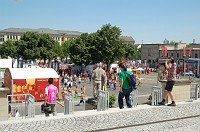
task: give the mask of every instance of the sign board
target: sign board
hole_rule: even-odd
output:
[[[185,60],[186,63],[198,63],[198,61],[196,60]]]

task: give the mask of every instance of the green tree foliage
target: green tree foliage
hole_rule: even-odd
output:
[[[169,45],[170,44],[174,44],[173,45],[177,43],[174,41],[170,41]]]
[[[118,27],[114,26],[111,26],[111,24],[105,24],[107,25],[103,25],[103,27],[99,30],[97,30],[96,41],[96,46],[95,44],[96,50],[96,55],[99,59],[99,61],[101,61],[107,65],[107,69],[110,69],[108,68],[116,59],[120,58],[120,54],[117,54],[117,51],[122,53],[123,55],[123,50],[120,49],[122,42],[123,41],[119,40],[119,36],[121,35],[121,31]],[[116,49],[117,48],[119,49]]]
[[[55,41],[47,34],[44,34],[40,35],[40,37],[38,43],[38,47],[37,45],[39,52],[40,50],[40,59],[44,59],[45,62],[48,59],[53,59],[53,58],[58,56],[59,53],[61,48],[60,47],[59,43]]]
[[[105,24],[107,25],[103,25],[101,29],[97,30],[97,32],[89,34],[85,33],[83,34],[79,37],[69,42],[67,42],[63,45],[64,53],[66,52],[69,53],[69,56],[76,65],[82,65],[82,64],[86,65],[91,63],[94,64],[99,62],[103,62],[107,65],[107,69],[109,69],[109,67],[113,62],[117,60],[120,61],[124,59],[124,58],[128,59],[139,58],[140,56],[140,51],[135,47],[131,44],[126,44],[121,40],[119,38],[120,34],[121,36],[121,31],[118,27],[114,26],[109,25],[111,24]]]
[[[12,57],[23,56],[24,59],[42,59],[47,60],[47,59],[51,60],[55,57],[60,57],[61,59],[65,58],[70,57],[73,63],[77,65],[83,65],[94,64],[100,62],[107,64],[107,69],[109,69],[109,66],[116,60],[120,61],[124,59],[139,59],[141,55],[140,56],[141,51],[131,44],[126,44],[121,40],[119,38],[121,34],[121,31],[119,27],[113,26],[110,24],[105,24],[100,29],[95,32],[90,34],[84,32],[80,37],[66,41],[65,43],[61,45],[56,41],[51,38],[48,34],[42,34],[40,35],[36,33],[32,32],[28,32],[24,34],[21,40],[13,42],[8,41],[1,45],[0,49],[0,53],[1,57],[8,57],[8,56]]]
[[[83,34],[79,37],[70,43],[68,48],[69,52],[69,55],[72,61],[76,64],[80,66],[83,65],[81,64],[87,65],[91,63],[91,54],[89,53],[90,51],[90,47],[88,46],[89,44],[88,45],[89,40],[89,36],[86,32],[85,34]]]
[[[39,35],[37,33],[31,32],[27,32],[22,36],[21,40],[18,41],[14,44],[17,46],[18,55],[23,56],[23,59],[28,60],[26,59],[31,59],[33,60],[37,58],[39,53],[34,49],[37,48],[39,40]]]
[[[13,44],[15,43],[11,41],[7,41],[3,43],[0,47],[0,52],[1,58],[6,58],[10,57],[15,58],[17,55],[17,47]]]

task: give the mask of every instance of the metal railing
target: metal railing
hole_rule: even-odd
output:
[[[199,87],[198,83],[192,82],[190,86],[190,101],[197,100],[199,97]]]
[[[152,92],[151,96],[152,94],[151,105],[158,105],[158,104],[162,99],[162,87],[158,86],[153,86],[152,88]]]
[[[23,118],[21,119],[26,118],[24,119],[29,118],[34,118],[35,116],[35,100],[34,96],[33,96],[30,94],[17,94],[13,95],[9,95],[7,96],[9,112],[10,118]]]
[[[64,112],[65,116],[67,114],[73,114],[74,110],[74,99],[72,94],[68,92],[63,93],[65,94],[64,99]]]
[[[108,110],[109,106],[109,92],[101,90],[98,90],[98,94],[96,95],[98,95],[97,100],[97,111],[103,111]]]
[[[138,101],[138,91],[139,90],[135,89],[130,93],[130,97],[131,103],[133,107],[137,107]]]

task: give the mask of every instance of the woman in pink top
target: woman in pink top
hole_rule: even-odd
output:
[[[45,89],[45,98],[44,102],[45,100],[44,105],[46,106],[50,106],[51,110],[51,111],[53,114],[54,117],[56,114],[55,106],[56,104],[56,99],[58,99],[59,101],[58,89],[57,87],[53,85],[53,78],[49,78],[48,80],[49,86],[48,85]],[[48,116],[48,115],[49,114],[45,115]]]

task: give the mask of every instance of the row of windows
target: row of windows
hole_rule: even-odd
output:
[[[0,42],[4,42],[4,38],[0,38]]]
[[[60,39],[60,37],[52,37],[53,40],[55,40],[59,41]]]
[[[7,39],[18,39],[18,36],[16,35],[7,35]]]

